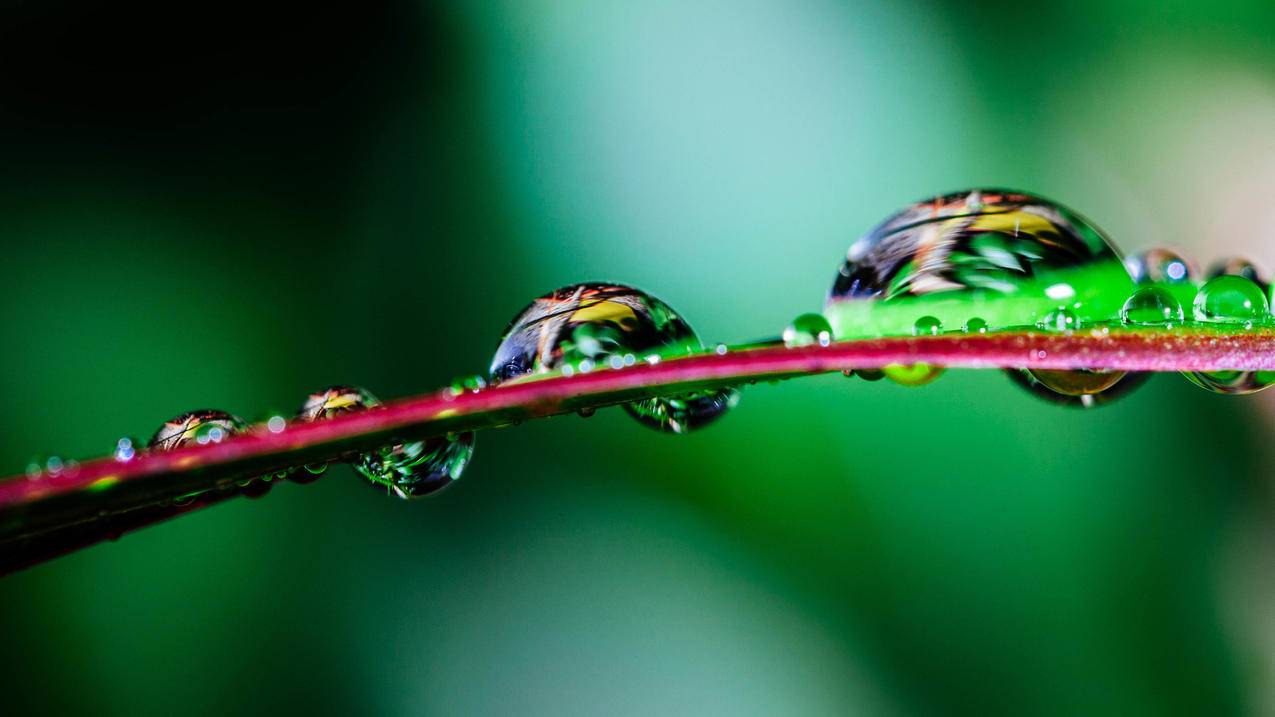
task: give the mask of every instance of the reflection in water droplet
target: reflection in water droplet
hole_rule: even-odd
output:
[[[524,375],[556,371],[574,365],[574,373],[587,373],[598,365],[609,366],[613,357],[618,357],[620,367],[627,365],[625,355],[642,354],[650,364],[652,355],[664,358],[687,355],[703,350],[703,344],[687,323],[667,304],[640,290],[617,284],[587,283],[565,287],[533,300],[506,328],[491,364],[490,375],[493,383],[511,380]],[[677,434],[710,423],[738,402],[738,389],[724,388],[694,392],[682,396],[647,399],[625,404],[626,411],[644,425]],[[727,348],[720,344],[715,351],[723,355]]]
[[[1254,263],[1242,257],[1229,257],[1218,260],[1211,265],[1207,274],[1210,279],[1222,276],[1235,276],[1247,279],[1265,290],[1267,286],[1262,273]]]
[[[1215,393],[1230,395],[1246,395],[1260,391],[1275,384],[1275,371],[1251,371],[1228,370],[1224,371],[1200,372],[1183,372],[1183,375],[1196,385]]]
[[[974,190],[942,196],[905,207],[852,245],[830,292],[825,309],[837,339],[907,333],[917,316],[931,316],[946,325],[965,325],[970,333],[996,327],[1041,325],[1052,330],[1073,330],[1084,324],[1113,318],[1135,285],[1115,252],[1098,229],[1071,210],[1033,195],[996,190]],[[1012,370],[1015,380],[1036,393],[1046,392],[1050,401],[1061,395],[1048,388],[1037,378]],[[1058,387],[1073,390],[1077,385],[1098,387],[1110,377],[1100,380],[1050,381]],[[1065,399],[1089,406],[1100,401],[1068,395]],[[979,323],[970,328],[971,307],[976,307]],[[1115,391],[1119,378],[1105,389]]]
[[[1238,324],[1255,323],[1266,323],[1270,318],[1270,311],[1265,292],[1251,280],[1237,275],[1221,275],[1207,281],[1199,290],[1195,297],[1193,311],[1195,320],[1202,322]]]
[[[1151,284],[1155,283],[1172,284],[1188,283],[1195,279],[1196,272],[1188,260],[1172,250],[1163,248],[1156,248],[1126,257],[1124,263],[1131,278],[1138,284]]]
[[[821,314],[807,313],[799,316],[785,328],[782,336],[785,346],[792,348],[813,345],[827,346],[831,343],[832,329],[826,318]]]
[[[1145,286],[1137,289],[1126,301],[1120,312],[1121,322],[1127,325],[1143,325],[1147,326],[1180,324],[1184,319],[1184,312],[1180,303],[1171,293],[1157,286]]]
[[[160,427],[148,443],[149,449],[157,451],[169,451],[191,445],[204,445],[218,442],[242,430],[246,425],[242,419],[222,411],[203,409],[182,414],[168,421]]]

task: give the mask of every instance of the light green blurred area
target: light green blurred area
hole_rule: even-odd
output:
[[[541,421],[479,435],[474,460],[458,485],[431,500],[398,504],[338,467],[320,481],[197,513],[1,580],[4,713],[729,714],[1065,714],[1268,713],[1275,705],[1269,400],[1211,396],[1175,376],[1160,376],[1122,402],[1087,413],[1040,403],[994,372],[950,372],[923,390],[828,376],[749,388],[734,413],[700,433],[673,437],[644,430],[618,411]],[[1022,188],[1058,199],[1096,221],[1125,250],[1176,244],[1201,261],[1234,252],[1275,267],[1274,9],[1266,2],[1013,4],[705,2],[452,4],[422,10],[447,71],[373,66],[409,78],[361,110],[367,121],[312,148],[332,172],[320,181],[284,156],[170,147],[49,164],[11,184],[0,218],[7,259],[0,267],[0,384],[9,414],[0,444],[3,472],[18,472],[35,452],[89,458],[185,409],[214,406],[252,417],[297,405],[309,390],[355,382],[386,398],[426,391],[486,366],[503,325],[534,295],[577,280],[617,280],[643,287],[679,309],[710,343],[775,336],[792,316],[818,308],[849,242],[907,201],[976,184]],[[166,178],[172,151],[189,159],[194,180]]]

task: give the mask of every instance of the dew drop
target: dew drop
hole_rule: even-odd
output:
[[[854,374],[865,380],[872,382],[879,381],[886,377],[883,369],[855,369]]]
[[[686,322],[669,305],[638,289],[618,284],[586,283],[567,286],[535,299],[514,318],[505,331],[490,366],[491,383],[509,381],[525,375],[553,372],[574,364],[574,372],[587,373],[599,365],[609,366],[615,357],[621,366],[628,365],[627,354],[641,355],[652,365],[662,358],[690,355],[704,350],[704,345]],[[624,409],[643,425],[678,434],[710,423],[738,403],[738,391],[733,387],[692,392],[681,396],[646,399],[625,404]],[[728,347],[719,344],[714,351],[724,355]]]
[[[118,462],[125,463],[130,461],[136,456],[138,449],[138,443],[134,438],[125,436],[118,439],[114,450],[112,454],[113,459]]]
[[[159,428],[149,441],[148,448],[157,451],[169,451],[191,445],[205,445],[218,442],[244,429],[246,425],[242,419],[222,411],[206,409],[184,413],[168,421]]]
[[[966,333],[984,334],[988,332],[989,328],[987,322],[981,318],[974,317],[967,320],[962,329]]]
[[[440,438],[394,445],[360,454],[342,456],[361,474],[375,485],[399,497],[418,497],[440,490],[456,478],[472,456],[474,441],[473,433],[466,433],[454,439]],[[334,386],[311,394],[298,412],[298,420],[307,422],[327,419],[346,413],[377,408],[382,404],[374,395],[362,388],[351,386]],[[456,383],[464,390],[477,391],[486,386],[486,380],[476,376],[460,380]],[[327,463],[306,465],[306,471],[316,476],[326,471]]]
[[[943,330],[943,326],[939,319],[927,315],[920,318],[915,321],[912,329],[913,336],[939,335]]]
[[[832,330],[830,324],[822,314],[814,313],[806,313],[797,317],[785,328],[782,336],[785,346],[790,348],[814,345],[827,346],[832,342]]]
[[[1221,275],[1208,280],[1199,290],[1195,297],[1193,311],[1195,320],[1210,323],[1245,324],[1246,322],[1265,323],[1270,319],[1269,305],[1264,291],[1250,279],[1235,275]]]
[[[1184,320],[1184,313],[1181,304],[1171,293],[1157,286],[1144,286],[1137,289],[1126,301],[1120,312],[1120,318],[1123,324],[1141,326],[1170,325],[1180,323]]]
[[[1172,250],[1164,248],[1156,248],[1128,256],[1124,261],[1126,269],[1136,284],[1179,284],[1188,283],[1194,280],[1197,272],[1188,260]]]
[[[270,432],[275,434],[283,432],[287,426],[287,421],[284,416],[276,414],[271,416],[266,420],[265,425]]]
[[[1211,392],[1227,395],[1245,395],[1258,392],[1275,384],[1275,371],[1255,371],[1228,370],[1224,371],[1200,372],[1183,372],[1184,376],[1194,384]]]
[[[457,480],[472,457],[474,444],[474,433],[468,432],[462,434],[397,445],[364,454],[361,460],[353,464],[355,469],[375,485],[384,489],[391,495],[404,499],[414,499],[437,493]]]
[[[1013,381],[1036,396],[1052,403],[1079,408],[1091,408],[1106,404],[1125,396],[1146,382],[1150,374],[1138,372],[1113,372],[1109,373],[1088,371],[1011,370],[1005,372]],[[1108,382],[1114,374],[1116,380]]]
[[[901,385],[913,387],[925,385],[939,377],[944,372],[945,368],[924,363],[908,365],[893,364],[885,366],[881,371],[884,376]]]
[[[1039,328],[1054,331],[1069,331],[1074,330],[1080,327],[1080,321],[1075,311],[1067,307],[1058,307],[1045,315],[1037,324]]]

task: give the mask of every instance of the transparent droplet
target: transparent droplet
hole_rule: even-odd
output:
[[[1228,395],[1244,395],[1258,392],[1275,384],[1275,371],[1253,371],[1228,370],[1224,371],[1200,372],[1183,372],[1184,376],[1193,383],[1211,392]]]
[[[414,499],[437,493],[457,480],[472,457],[474,444],[474,433],[468,432],[462,434],[397,445],[366,453],[353,467],[376,486],[399,498]]]
[[[297,412],[296,419],[302,422],[310,422],[334,417],[343,414],[365,410],[380,405],[380,401],[368,391],[359,387],[346,385],[336,385],[311,393]]]
[[[941,375],[945,371],[944,367],[921,363],[907,365],[894,364],[885,366],[881,371],[884,376],[901,385],[912,387],[920,386],[930,383]]]
[[[1266,323],[1270,318],[1270,311],[1265,292],[1250,279],[1236,275],[1220,275],[1209,280],[1200,288],[1194,300],[1193,313],[1196,321],[1212,323],[1243,324],[1251,322],[1256,323]]]
[[[977,317],[973,317],[966,322],[962,330],[966,333],[983,334],[988,332],[989,328],[987,322],[981,318]]]
[[[1154,248],[1125,258],[1125,266],[1133,281],[1138,284],[1150,284],[1154,283],[1171,284],[1189,283],[1194,280],[1197,272],[1188,260],[1172,250],[1164,248]]]
[[[1052,330],[1073,330],[1086,323],[1113,319],[1135,286],[1118,255],[1099,230],[1072,210],[1034,195],[1000,190],[970,190],[919,202],[902,209],[852,245],[829,294],[824,312],[839,339],[910,333],[916,316],[931,316],[948,326],[966,325],[974,306],[983,327],[1045,326]],[[1048,391],[1050,400],[1059,395],[1028,374],[1010,370],[1016,381],[1035,392]]]
[[[117,462],[129,462],[135,457],[138,451],[138,442],[134,438],[125,436],[118,439],[112,455]]]
[[[191,445],[205,445],[218,442],[244,429],[246,425],[242,419],[222,411],[207,409],[202,409],[182,414],[168,421],[159,428],[148,443],[148,448],[157,451],[169,451]]]
[[[826,318],[822,314],[812,313],[806,313],[797,317],[785,328],[782,336],[785,346],[792,348],[813,345],[828,346],[832,339],[832,329]]]
[[[507,327],[490,366],[491,383],[509,381],[523,375],[561,371],[565,374],[567,366],[574,366],[573,373],[587,373],[599,366],[610,366],[613,357],[618,357],[620,366],[626,365],[624,357],[629,354],[646,356],[646,360],[691,355],[705,348],[688,324],[669,305],[635,288],[616,284],[586,283],[565,287],[533,300]],[[676,397],[662,397],[626,404],[626,411],[642,424],[662,430],[678,433],[710,423],[738,402],[738,391],[733,387],[696,392]],[[727,352],[722,344],[717,353]]]
[[[280,433],[287,429],[287,419],[282,415],[276,414],[271,416],[265,421],[266,429],[272,433]]]
[[[1157,286],[1144,286],[1137,289],[1126,301],[1120,312],[1121,322],[1127,325],[1165,325],[1180,324],[1184,319],[1184,311],[1179,301],[1169,291]]]
[[[25,474],[27,478],[33,480],[41,478],[44,473],[44,460],[40,457],[35,457],[30,459],[25,469]]]
[[[1058,307],[1045,315],[1038,323],[1038,327],[1044,329],[1054,331],[1071,331],[1080,328],[1080,321],[1075,311],[1067,307]]]
[[[939,335],[943,330],[943,325],[936,317],[926,315],[916,320],[912,328],[912,334],[916,336]]]
[[[1087,371],[1011,370],[1005,372],[1014,382],[1038,397],[1050,402],[1073,407],[1090,408],[1106,404],[1128,394],[1145,383],[1150,374],[1137,372],[1108,373]]]

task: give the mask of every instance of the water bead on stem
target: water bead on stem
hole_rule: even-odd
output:
[[[1270,309],[1266,294],[1253,280],[1237,275],[1220,275],[1209,280],[1200,288],[1194,300],[1193,313],[1195,320],[1200,322],[1247,325],[1269,323]]]
[[[191,445],[202,445],[219,442],[245,428],[246,424],[242,419],[223,411],[208,409],[201,409],[181,414],[166,422],[158,429],[148,443],[148,449],[155,451],[169,451]]]
[[[1143,286],[1134,291],[1119,312],[1122,323],[1129,326],[1171,326],[1181,324],[1184,320],[1184,312],[1181,304],[1173,294],[1158,286]]]
[[[1129,256],[1124,259],[1125,266],[1132,279],[1139,285],[1160,283],[1165,284],[1190,284],[1198,274],[1192,264],[1183,256],[1172,250],[1164,248],[1155,248]]]
[[[795,318],[784,330],[782,337],[784,345],[790,348],[813,345],[828,346],[832,340],[832,328],[828,321],[822,314],[812,313],[806,313]]]
[[[536,298],[514,318],[504,332],[490,366],[491,383],[510,381],[523,376],[560,371],[564,374],[586,373],[597,367],[622,367],[636,362],[636,355],[653,364],[650,357],[665,358],[690,355],[705,349],[702,342],[687,323],[667,304],[640,290],[620,284],[586,283],[570,285]],[[738,403],[738,390],[728,387],[691,392],[680,396],[645,399],[624,404],[625,411],[642,424],[660,431],[682,433],[712,422]]]

